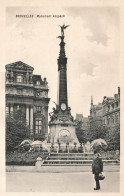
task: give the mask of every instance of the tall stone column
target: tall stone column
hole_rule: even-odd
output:
[[[29,107],[30,106],[26,105],[26,123],[28,127],[29,125]]]
[[[67,65],[67,60],[65,52],[65,48],[63,47],[65,47],[64,36],[60,36],[61,38],[60,48],[60,52],[58,60],[58,69],[59,75],[59,79],[58,83],[59,81],[58,98],[59,105],[61,108],[61,104],[65,103],[63,104],[67,105],[65,106],[68,107],[68,103],[67,90],[67,68],[66,63]]]
[[[30,134],[33,135],[33,107],[31,107],[30,110]]]
[[[13,113],[13,105],[10,105],[10,113]]]
[[[17,110],[19,110],[19,105],[17,105]]]
[[[44,117],[45,115],[45,120],[44,125],[45,123],[45,129],[42,131],[46,131],[45,132],[46,137],[48,134],[48,106],[45,106],[45,113]]]
[[[9,114],[9,106],[6,106],[6,114]]]
[[[60,82],[59,84],[60,80],[59,82],[60,74],[60,72],[58,72],[58,80],[57,93],[57,105],[59,105],[59,88]]]

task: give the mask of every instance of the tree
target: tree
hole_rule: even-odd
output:
[[[25,115],[20,111],[16,111],[18,112],[15,112],[11,114],[6,116],[6,151],[10,151],[12,150],[18,145],[26,138],[28,138],[29,130],[27,126],[26,125]]]
[[[111,150],[120,150],[120,125],[119,124],[117,125],[112,129],[108,129],[108,133],[106,139],[106,140],[108,144],[108,149]]]
[[[103,139],[107,142],[108,146],[108,148],[106,149],[111,150],[120,150],[120,126],[119,124],[115,126],[112,128],[104,126],[102,123],[98,123],[94,121],[94,123],[93,121],[90,125],[90,141],[92,141],[96,139],[102,138]]]
[[[84,129],[81,121],[77,121],[76,124],[76,134],[78,139],[80,143],[85,143],[89,140],[88,136],[89,130],[88,128],[90,127],[87,127],[87,129]]]
[[[90,129],[89,136],[89,140],[92,141],[96,139],[103,138],[101,139],[105,139],[108,132],[106,127],[102,125],[104,124],[100,123],[95,122],[97,121],[92,121],[94,122],[90,123]]]

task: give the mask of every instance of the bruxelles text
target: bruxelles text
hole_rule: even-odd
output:
[[[65,15],[16,15],[16,18],[61,18],[65,17]]]

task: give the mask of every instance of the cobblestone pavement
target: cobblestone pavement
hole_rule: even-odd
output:
[[[118,172],[106,172],[104,173],[106,177],[105,180],[100,182],[101,186],[101,190],[95,191],[92,189],[95,187],[95,183],[93,174],[90,172],[86,172],[66,173],[34,173],[14,172],[7,172],[6,175],[6,191],[9,192],[68,192],[72,193],[75,192],[79,193],[88,192],[119,192],[120,180],[120,173]]]

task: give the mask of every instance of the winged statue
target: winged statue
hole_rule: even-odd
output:
[[[64,23],[62,26],[58,25],[61,27],[61,36],[64,36],[64,29],[65,29],[71,25],[66,25],[66,27]]]

